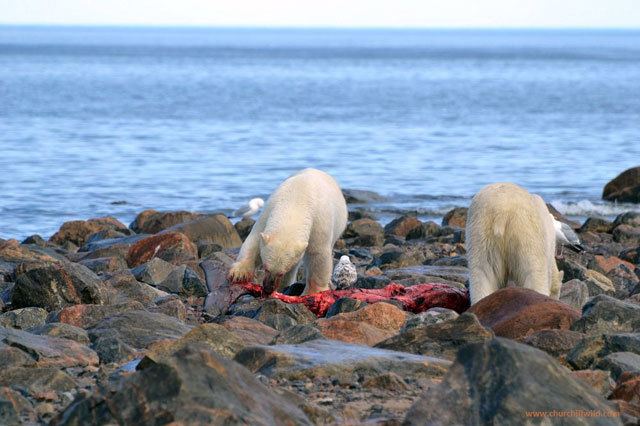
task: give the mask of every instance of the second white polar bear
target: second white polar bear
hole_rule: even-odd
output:
[[[333,246],[345,229],[348,215],[345,199],[336,181],[328,174],[315,169],[305,169],[287,178],[268,199],[263,212],[255,224],[242,246],[236,262],[232,265],[229,275],[234,282],[253,278],[256,268],[262,265],[266,275],[263,284],[265,292],[269,293],[278,287],[292,284],[295,280],[300,264],[304,262],[306,274],[306,286],[303,294],[309,294],[329,289],[333,265]]]
[[[470,271],[470,297],[473,304],[499,289],[507,286],[508,281],[513,281],[517,286],[527,288],[558,299],[563,274],[558,271],[555,260],[555,231],[552,219],[542,198],[529,192],[517,185],[509,183],[497,183],[486,186],[473,197],[468,213],[466,232],[467,255]]]

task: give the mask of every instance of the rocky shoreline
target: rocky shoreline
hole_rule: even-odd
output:
[[[461,314],[437,307],[415,315],[390,302],[369,304],[351,298],[339,298],[320,319],[303,305],[242,295],[223,310],[205,303],[209,290],[201,262],[225,272],[254,221],[245,219],[233,225],[224,215],[146,210],[128,226],[110,217],[64,223],[48,241],[36,235],[22,241],[0,240],[0,424],[277,424],[540,424],[539,415],[562,416],[566,424],[636,424],[640,418],[640,213],[625,213],[610,221],[591,217],[582,224],[571,223],[554,211],[556,218],[574,225],[587,250],[579,255],[564,249],[556,261],[565,278],[560,302],[524,289],[508,288],[493,294]],[[394,282],[406,286],[424,283],[440,283],[464,290],[467,277],[464,237],[466,207],[450,211],[439,223],[423,222],[408,213],[383,226],[372,216],[352,209],[347,229],[333,251],[335,260],[348,254],[358,269],[357,288],[378,289]],[[562,414],[563,410],[582,410],[599,416]],[[354,192],[346,194],[348,202],[362,202]],[[301,289],[296,284],[283,292],[296,295]]]

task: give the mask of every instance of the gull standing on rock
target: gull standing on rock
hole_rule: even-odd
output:
[[[349,288],[357,281],[357,273],[355,265],[351,262],[349,256],[343,255],[340,259],[335,268],[332,277],[332,282],[336,290],[341,290]]]
[[[571,249],[579,253],[585,250],[581,243],[579,237],[570,226],[565,223],[558,221],[550,214],[552,218],[555,230],[556,240],[564,246],[567,246]]]
[[[232,217],[238,217],[242,216],[244,219],[249,218],[259,211],[264,205],[264,200],[261,198],[253,198],[245,205],[241,207],[233,212]]]

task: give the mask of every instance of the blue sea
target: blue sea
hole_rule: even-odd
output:
[[[288,174],[305,167],[317,167],[333,174],[343,187],[374,190],[386,199],[366,206],[385,221],[401,211],[412,210],[427,218],[438,218],[452,206],[467,205],[471,196],[486,183],[512,180],[539,194],[570,217],[606,216],[640,207],[605,203],[599,199],[606,182],[628,167],[640,165],[640,31],[550,31],[400,30],[24,27],[0,27],[0,238],[20,238],[36,233],[48,237],[66,220],[112,215],[128,223],[144,208],[229,212],[255,195],[266,197]]]

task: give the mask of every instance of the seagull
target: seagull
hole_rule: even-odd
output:
[[[332,277],[332,282],[336,290],[341,290],[349,288],[357,281],[357,273],[355,265],[350,260],[349,256],[343,255],[340,259],[335,268]]]
[[[565,223],[558,221],[550,214],[552,218],[554,226],[556,237],[556,241],[562,244],[579,253],[585,251],[577,234],[573,230],[570,226]]]
[[[264,205],[264,200],[261,198],[253,198],[246,204],[239,208],[233,212],[232,217],[238,217],[242,216],[244,219],[249,218],[259,211]]]

